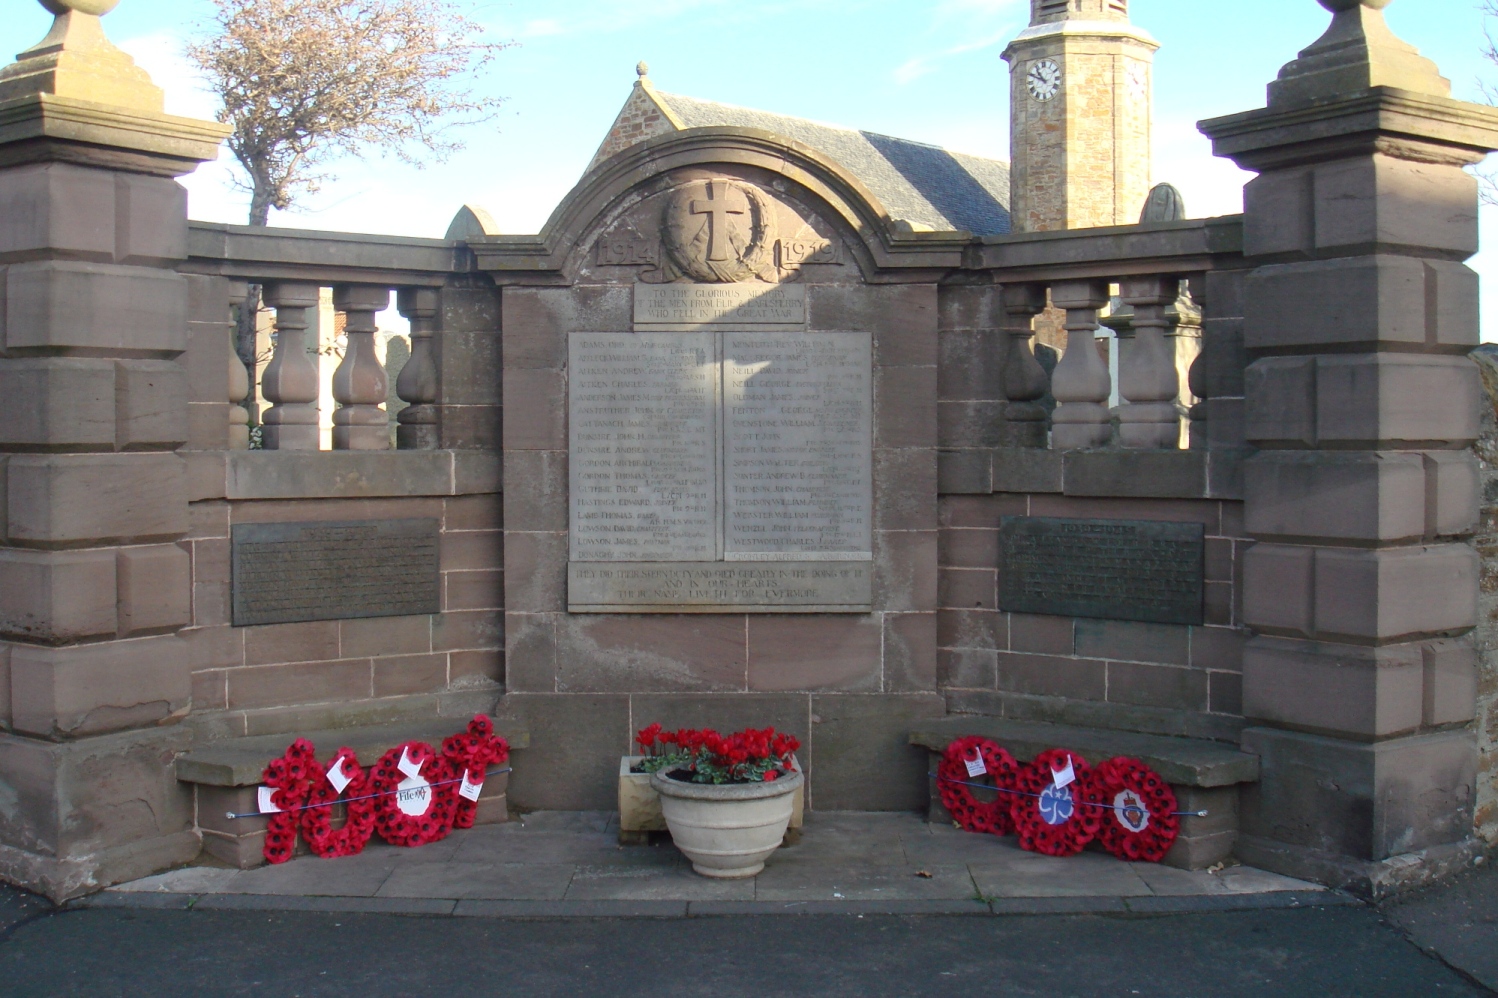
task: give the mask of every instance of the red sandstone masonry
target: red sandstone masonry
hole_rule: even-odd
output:
[[[1001,494],[988,495],[947,495],[940,500],[939,686],[948,689],[981,689],[1209,713],[1240,714],[1243,632],[1236,627],[1243,525],[1240,503],[1193,500],[1084,499],[1048,494]],[[996,612],[998,528],[1002,515],[1048,516],[1201,521],[1207,529],[1205,626],[1193,627]],[[1226,527],[1238,534],[1219,533]]]

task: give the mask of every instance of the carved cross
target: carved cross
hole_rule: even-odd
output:
[[[747,198],[723,181],[709,181],[707,185],[709,200],[693,200],[690,205],[690,213],[710,215],[709,228],[710,237],[708,261],[726,261],[731,259],[729,236],[729,215],[746,215],[749,210]]]

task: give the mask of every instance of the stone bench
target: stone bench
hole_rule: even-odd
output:
[[[343,745],[354,751],[361,766],[368,769],[389,749],[408,741],[425,741],[440,751],[441,740],[464,729],[468,720],[462,717],[383,725],[225,739],[204,744],[178,757],[174,766],[177,780],[193,785],[196,822],[207,854],[245,870],[262,864],[266,818],[227,819],[226,814],[257,811],[257,790],[266,764],[282,754],[297,737],[305,737],[316,746],[319,760],[324,761]],[[506,822],[508,773],[488,777],[479,798],[476,825]],[[505,738],[513,750],[529,747],[529,730],[512,720],[494,718],[496,733]],[[298,840],[298,850],[305,850],[305,844]]]
[[[1180,836],[1163,861],[1168,865],[1186,869],[1204,869],[1231,856],[1238,833],[1240,785],[1258,782],[1259,758],[1220,742],[973,715],[956,715],[927,723],[909,735],[910,744],[927,748],[931,754],[930,772],[934,772],[943,751],[955,739],[973,734],[989,738],[1008,750],[1023,764],[1043,751],[1057,747],[1074,750],[1094,765],[1117,755],[1135,758],[1154,769],[1172,787],[1182,811],[1208,811],[1206,817],[1182,816]],[[951,817],[941,802],[935,778],[930,780],[930,822],[950,823]]]

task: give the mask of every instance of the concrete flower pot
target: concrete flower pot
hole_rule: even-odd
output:
[[[652,774],[651,785],[660,796],[663,814],[675,845],[688,857],[697,873],[714,878],[733,879],[756,876],[764,867],[765,860],[781,845],[791,818],[795,796],[804,779],[800,772],[792,772],[770,782],[719,785],[686,783],[669,778],[665,773]]]
[[[640,755],[621,756],[618,787],[619,823],[618,841],[622,845],[644,845],[649,843],[651,833],[667,832],[658,795],[651,785],[651,774],[630,771],[648,757]],[[794,845],[799,840],[804,821],[805,781],[795,793],[792,813],[784,845]],[[792,755],[791,767],[798,772],[802,771],[797,757]]]

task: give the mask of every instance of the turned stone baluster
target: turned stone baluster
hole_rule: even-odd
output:
[[[306,338],[309,322],[308,311],[318,308],[320,289],[316,284],[270,283],[264,287],[264,304],[276,310],[276,344],[273,358],[262,374],[262,396],[273,404],[263,415],[263,447],[268,450],[318,450],[320,441],[318,400],[319,388],[319,371],[308,353]]]
[[[1036,284],[1005,285],[1001,292],[1006,353],[1002,385],[1008,404],[1005,409],[1006,444],[1010,446],[1040,448],[1046,447],[1046,409],[1040,402],[1049,388],[1049,377],[1033,352],[1033,318],[1045,308],[1045,286]]]
[[[1244,419],[1244,374],[1247,364],[1243,335],[1243,289],[1245,271],[1208,272],[1200,282],[1193,281],[1193,294],[1202,309],[1202,349],[1191,366],[1188,380],[1191,391],[1199,400],[1191,409],[1190,444],[1192,449],[1242,448],[1246,446]]]
[[[333,414],[333,447],[337,450],[390,450],[389,416],[382,406],[388,395],[388,377],[375,352],[376,313],[389,307],[390,292],[387,288],[341,285],[334,289],[334,308],[345,313],[346,348],[344,357],[332,378],[333,397],[341,405]]]
[[[397,395],[409,405],[398,413],[397,444],[399,449],[439,449],[437,409],[438,383],[433,340],[439,309],[439,294],[434,288],[400,289],[397,299],[399,311],[410,321],[411,354],[397,379]]]
[[[1124,403],[1118,408],[1120,444],[1130,448],[1176,449],[1180,441],[1180,414],[1177,406],[1180,384],[1174,355],[1164,333],[1172,324],[1165,311],[1178,298],[1180,282],[1176,277],[1135,277],[1120,281],[1120,298],[1133,308],[1132,336],[1120,338],[1119,387]]]
[[[1066,311],[1067,347],[1052,376],[1052,393],[1059,403],[1052,417],[1052,446],[1058,450],[1100,447],[1108,443],[1111,435],[1110,415],[1107,404],[1112,383],[1108,369],[1096,347],[1095,333],[1099,325],[1097,313],[1109,300],[1107,282],[1085,280],[1056,283],[1051,289],[1052,304]]]
[[[250,396],[250,375],[234,346],[235,326],[229,328],[229,408],[229,451],[247,451],[250,447],[250,411],[246,407],[246,401]],[[248,284],[241,282],[230,282],[229,287],[229,303],[244,309],[244,302],[251,292]]]

